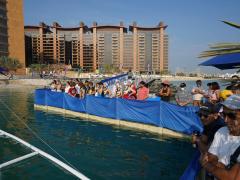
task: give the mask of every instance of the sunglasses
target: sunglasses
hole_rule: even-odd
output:
[[[222,112],[222,114],[224,118],[228,117],[233,120],[235,120],[237,117],[237,113],[235,112]]]

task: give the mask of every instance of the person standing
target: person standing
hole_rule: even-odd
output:
[[[196,83],[196,87],[193,88],[191,92],[191,93],[193,96],[193,106],[201,106],[203,98],[203,96],[205,93],[202,87],[202,82],[201,80],[197,80]]]
[[[161,83],[162,87],[160,90],[159,94],[161,98],[161,100],[168,102],[170,101],[170,99],[172,92],[170,86],[170,84],[168,80],[165,80]]]
[[[139,88],[137,92],[137,100],[144,100],[148,98],[149,94],[149,89],[147,87],[146,83],[143,81],[142,80],[139,84],[140,87]]]
[[[185,106],[192,102],[192,100],[190,92],[188,92],[186,88],[186,84],[185,83],[181,83],[180,86],[180,87],[177,92],[175,96],[176,101],[179,106]]]

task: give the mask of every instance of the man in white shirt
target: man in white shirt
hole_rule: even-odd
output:
[[[230,180],[233,179],[235,180],[240,179],[240,156],[238,155],[236,159],[236,162],[231,168],[227,169],[225,168],[229,166],[230,162],[230,158],[240,145],[240,95],[231,95],[227,100],[223,102],[223,113],[225,121],[228,127],[223,127],[218,130],[215,135],[212,143],[207,153],[201,156],[201,163],[204,168],[209,172],[219,179],[226,179]]]

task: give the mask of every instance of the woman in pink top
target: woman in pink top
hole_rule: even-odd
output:
[[[142,80],[139,84],[139,88],[137,92],[137,100],[143,100],[147,99],[149,94],[149,89],[145,86],[147,86],[145,82],[143,81]]]

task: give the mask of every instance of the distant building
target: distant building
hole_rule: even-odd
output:
[[[23,7],[23,1],[21,0],[0,0],[0,56],[9,56],[9,57],[18,59],[22,64],[24,67],[25,65],[25,60],[24,39],[24,28]]]
[[[164,32],[167,26],[162,23],[155,27],[139,27],[135,22],[127,29],[121,21],[119,26],[108,25],[100,26],[95,22],[94,22],[92,27],[86,27],[82,21],[79,26],[71,28],[61,27],[58,23],[54,22],[51,26],[41,23],[37,26],[25,26],[25,36],[26,58],[27,65],[34,63],[61,63],[70,64],[74,67],[81,67],[86,71],[90,72],[103,69],[106,64],[110,65],[120,70],[127,70],[131,69],[134,71],[144,72],[153,71],[157,73],[168,70],[168,37]]]

